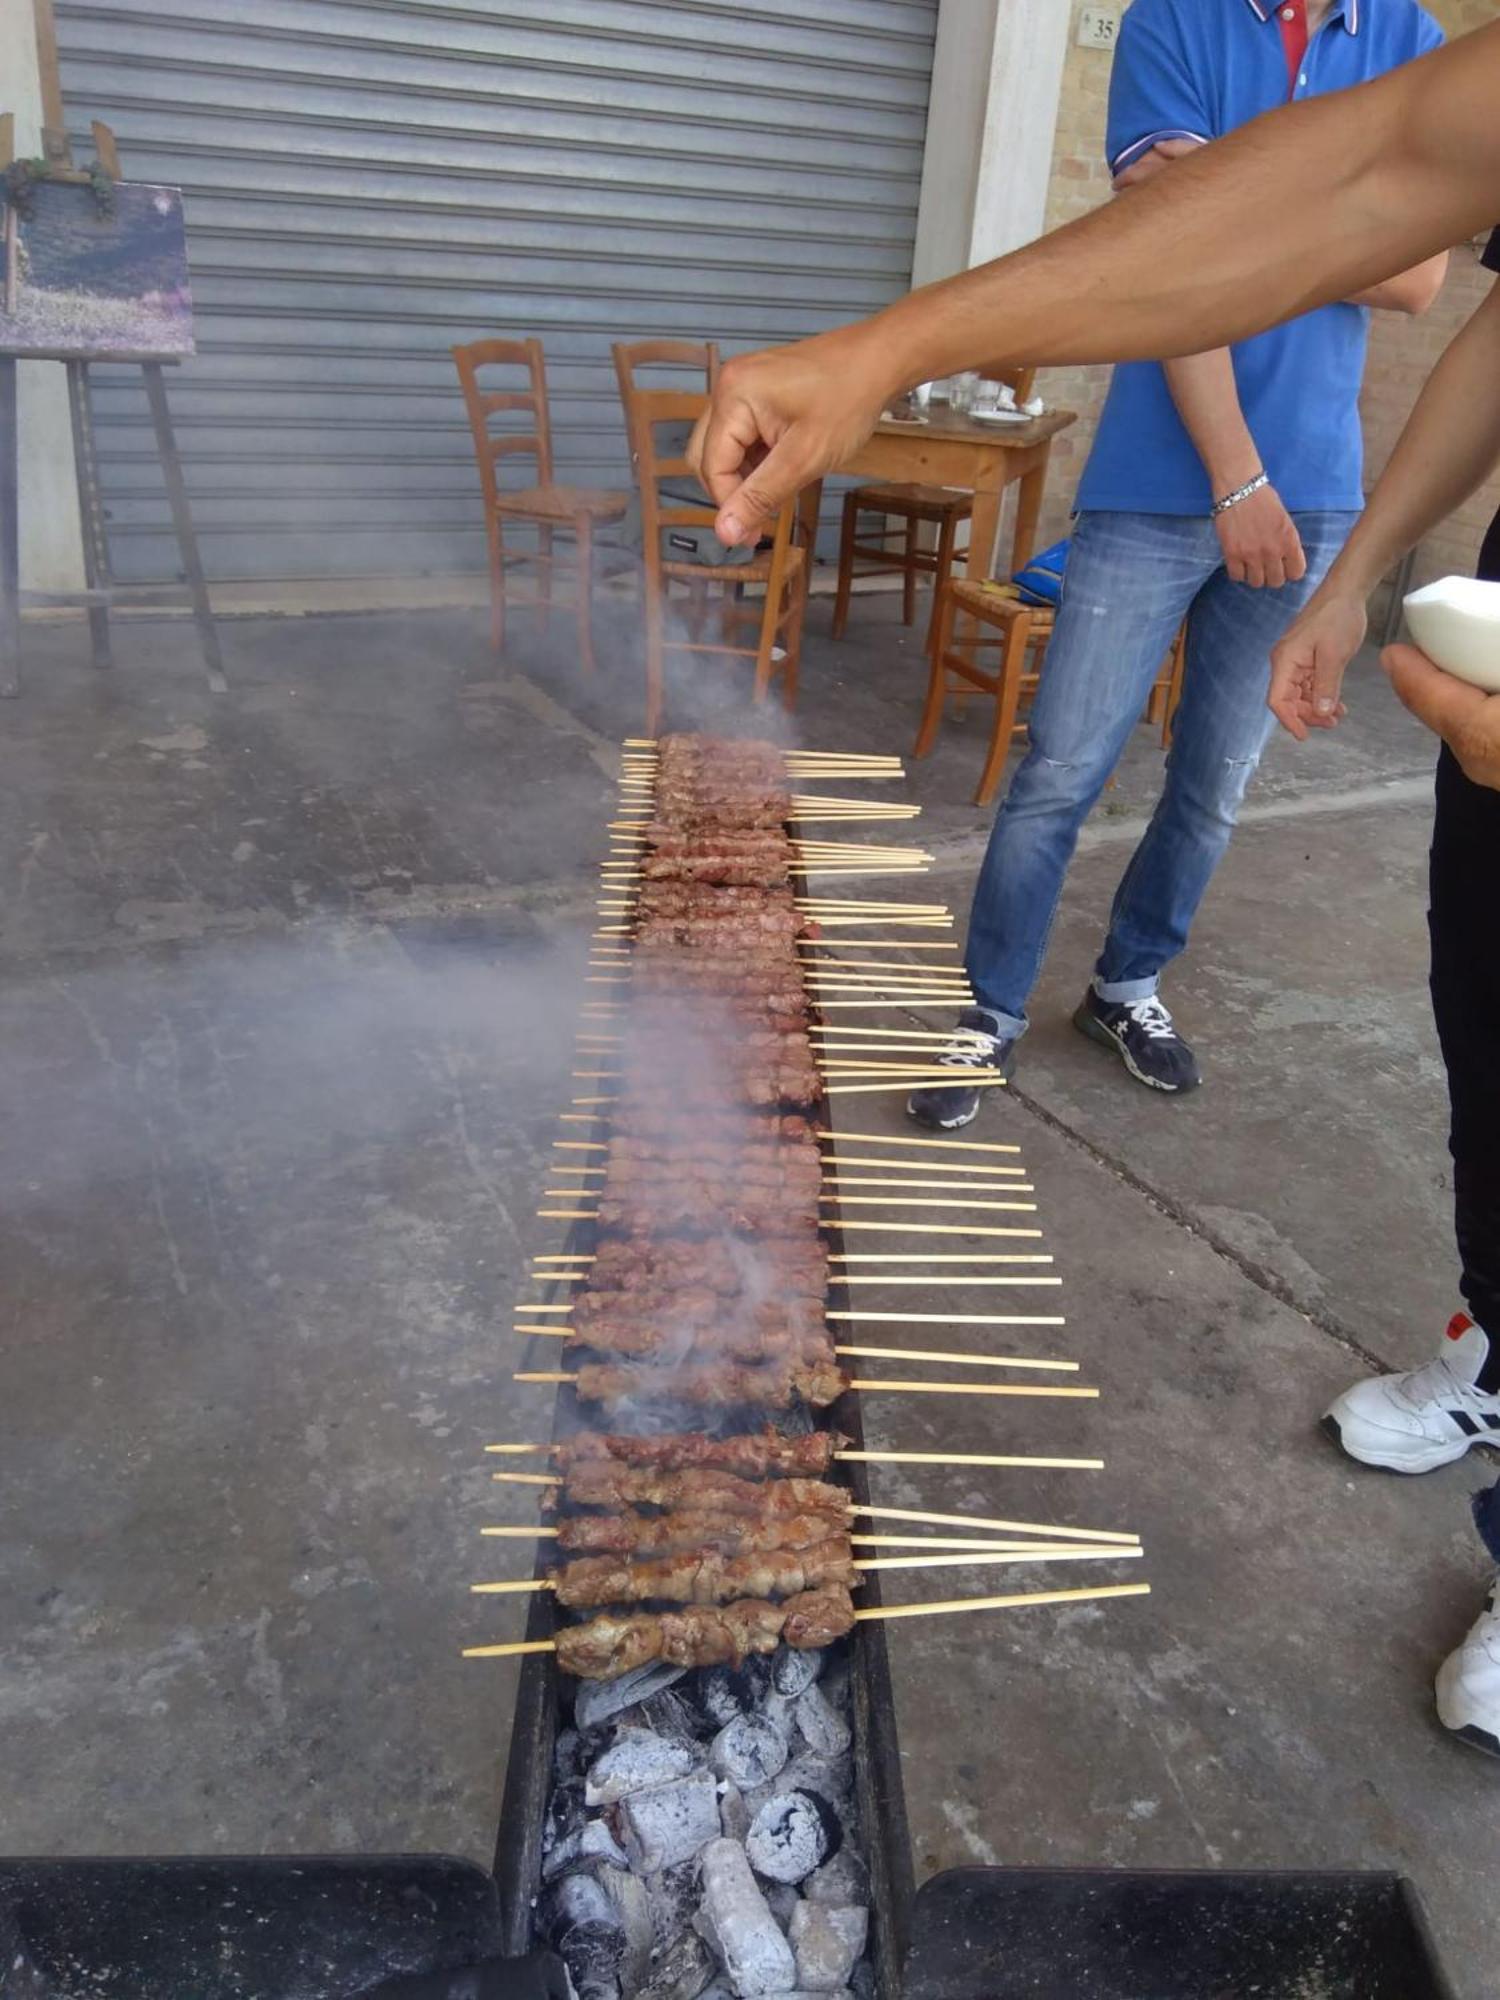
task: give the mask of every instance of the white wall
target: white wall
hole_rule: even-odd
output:
[[[914,283],[926,283],[1005,253],[1040,234],[1044,220],[1070,11],[1064,0],[941,0],[914,264]]]
[[[83,588],[83,564],[65,373],[60,362],[22,362],[19,369],[21,581],[23,589],[66,592]],[[16,113],[16,152],[22,158],[40,153],[41,112],[31,0],[0,0],[0,109]]]

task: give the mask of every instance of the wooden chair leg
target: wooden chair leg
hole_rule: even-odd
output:
[[[554,531],[550,525],[538,524],[538,551],[541,558],[538,564],[539,621],[541,632],[547,632],[553,601],[553,581]]]
[[[944,516],[940,526],[933,583],[933,599],[929,618],[926,648],[931,653],[938,622],[940,607],[947,582],[951,573],[957,525],[955,517],[949,514]]]
[[[1031,618],[1022,611],[1010,624],[999,670],[994,721],[989,749],[974,800],[975,805],[987,805],[995,792],[1009,752],[1015,727],[1031,631]]]
[[[790,616],[786,623],[784,637],[786,656],[781,668],[782,676],[781,694],[783,707],[788,710],[794,709],[798,691],[800,670],[800,655],[808,597],[805,562],[802,575],[795,579],[790,587]]]
[[[498,514],[492,514],[487,523],[487,539],[491,602],[491,616],[490,631],[492,651],[498,656],[503,652],[505,624],[504,561],[501,523]]]
[[[903,597],[903,623],[909,627],[914,623],[916,599],[916,581],[917,575],[914,559],[917,553],[917,541],[918,521],[913,515],[906,518],[904,541],[904,566],[902,587]]]
[[[928,690],[923,714],[912,753],[914,759],[922,758],[930,753],[941,725],[946,687],[946,655],[951,642],[954,620],[954,600],[948,589],[944,586],[939,593],[930,648],[930,666]]]
[[[586,512],[575,517],[577,617],[581,661],[591,675],[597,671],[593,645],[591,608],[592,586],[592,561],[591,518]]]
[[[856,493],[851,492],[845,496],[841,530],[837,585],[831,635],[836,640],[842,637],[848,619],[853,571],[853,546],[855,538],[858,509]]]

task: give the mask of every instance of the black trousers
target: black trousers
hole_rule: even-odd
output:
[[[1500,1390],[1500,791],[1472,783],[1445,745],[1439,758],[1430,876],[1431,995],[1449,1083],[1456,1233],[1462,1269],[1461,1289],[1471,1315],[1491,1338],[1491,1354],[1480,1380],[1485,1389]],[[1483,544],[1478,574],[1500,581],[1500,518],[1498,514]]]

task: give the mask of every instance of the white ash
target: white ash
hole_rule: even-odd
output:
[[[621,1804],[622,1837],[632,1864],[641,1875],[655,1875],[695,1857],[709,1841],[718,1838],[721,1832],[717,1785],[710,1771],[701,1768],[680,1779],[628,1795]]]
[[[650,1663],[609,1681],[589,1681],[581,1683],[574,1704],[574,1717],[578,1730],[592,1729],[683,1679],[688,1669],[663,1663]]]
[[[587,1772],[584,1803],[592,1807],[617,1803],[634,1792],[647,1790],[685,1776],[704,1760],[698,1747],[640,1729],[622,1728],[609,1748],[600,1753]]]
[[[756,1814],[745,1842],[745,1852],[757,1873],[774,1882],[798,1884],[827,1860],[841,1843],[842,1827],[832,1806],[818,1795],[801,1789],[775,1793]]]
[[[830,1992],[844,1989],[865,1946],[868,1928],[868,1911],[865,1907],[822,1905],[802,1901],[792,1914],[789,1930],[799,1984],[812,1991]]]
[[[744,2000],[791,1990],[795,1984],[795,1954],[756,1881],[744,1847],[723,1838],[707,1846],[702,1857],[703,1903],[697,1918],[698,1927],[725,1967],[733,1990]]]
[[[690,1743],[698,1741],[702,1733],[700,1715],[692,1701],[676,1690],[666,1690],[637,1705],[619,1718],[619,1726],[639,1728],[675,1741]]]
[[[852,1734],[849,1724],[833,1707],[820,1687],[811,1684],[797,1699],[794,1711],[799,1732],[810,1749],[826,1756],[837,1756],[847,1751],[851,1745]]]
[[[597,1876],[620,1915],[624,1944],[619,1971],[622,1988],[628,1993],[636,1991],[647,1977],[655,1936],[649,1898],[644,1881],[627,1869],[601,1866]]]
[[[766,1714],[762,1713],[736,1717],[719,1731],[710,1748],[709,1759],[712,1770],[744,1791],[767,1783],[784,1768],[790,1753],[787,1737]]]
[[[795,1698],[818,1680],[823,1670],[826,1655],[822,1649],[799,1649],[782,1645],[771,1659],[771,1679],[774,1692],[784,1697]]]

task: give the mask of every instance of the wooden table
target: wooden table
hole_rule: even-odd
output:
[[[965,574],[976,580],[990,577],[1004,491],[1010,484],[1020,483],[1010,568],[1018,569],[1032,556],[1053,438],[1076,421],[1076,412],[1054,409],[1024,424],[987,424],[940,406],[928,410],[925,424],[908,424],[882,420],[867,442],[839,472],[867,480],[882,480],[968,488],[975,493]],[[808,489],[815,507],[817,489]]]

